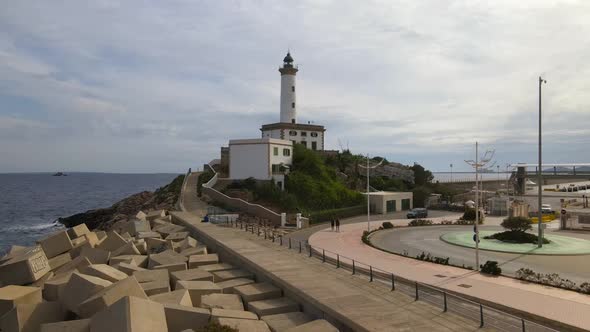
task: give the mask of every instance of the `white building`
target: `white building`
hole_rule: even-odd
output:
[[[261,130],[263,138],[273,138],[292,141],[294,143],[300,143],[313,150],[324,150],[324,137],[325,129],[322,125],[306,124],[301,124],[297,123],[296,84],[296,75],[298,68],[293,65],[293,59],[288,52],[286,56],[283,60],[283,66],[278,69],[281,74],[280,118],[280,122],[276,123],[262,125]]]
[[[257,139],[251,139],[229,140],[229,179],[242,180],[251,177],[260,180],[269,180],[274,179],[278,186],[284,189],[284,176],[289,170],[292,163],[293,145],[291,141],[266,137]]]
[[[371,210],[378,214],[384,214],[413,209],[413,192],[394,192],[380,191],[378,192],[370,192],[370,197],[369,202]]]

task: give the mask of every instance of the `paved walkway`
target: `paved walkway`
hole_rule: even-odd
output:
[[[357,261],[368,264],[401,277],[446,289],[470,297],[502,305],[520,312],[530,313],[537,316],[564,323],[571,327],[575,327],[587,330],[590,329],[590,296],[569,291],[522,282],[511,278],[503,277],[489,277],[475,272],[453,267],[418,261],[413,259],[387,253],[363,244],[361,240],[362,232],[367,228],[366,224],[350,224],[341,226],[341,232],[333,232],[328,229],[317,232],[309,238],[309,242],[312,246],[328,250]],[[470,285],[469,289],[458,285]]]
[[[185,186],[182,191],[183,199],[184,211],[195,213],[204,216],[206,212],[207,208],[207,204],[200,200],[197,194],[197,185],[199,176],[203,172],[191,172],[188,176]]]
[[[175,217],[193,226],[197,231],[207,235],[236,255],[240,255],[259,270],[264,270],[266,274],[277,286],[294,293],[324,312],[327,316],[332,317],[357,331],[481,331],[478,323],[451,313],[443,313],[441,309],[420,301],[415,301],[410,297],[400,292],[390,292],[385,286],[378,283],[370,283],[364,278],[353,276],[347,271],[335,268],[316,259],[263,239],[244,231],[200,222],[201,217],[195,213],[183,212],[174,212]]]

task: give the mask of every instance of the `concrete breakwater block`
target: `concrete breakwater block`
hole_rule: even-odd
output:
[[[205,265],[210,265],[219,263],[219,258],[217,254],[198,254],[194,255],[190,255],[189,258],[189,267],[190,269]]]
[[[16,245],[12,245],[8,251],[4,256],[0,257],[0,264],[1,264],[8,260],[13,258],[17,253],[26,249],[30,249],[32,247],[28,247]]]
[[[211,321],[216,322],[221,318],[232,318],[243,319],[258,320],[258,316],[252,312],[241,310],[231,310],[227,309],[213,308],[211,311]]]
[[[101,241],[98,237],[96,233],[92,232],[90,232],[82,236],[85,238],[92,248],[96,247]]]
[[[180,254],[186,257],[189,257],[193,255],[204,255],[208,254],[208,251],[206,246],[202,245],[197,245],[196,247],[192,247],[184,249],[180,251]]]
[[[38,287],[42,289],[47,281],[52,278],[56,274],[53,272],[49,272],[36,281],[30,284],[29,285],[29,286]]]
[[[254,275],[250,272],[245,270],[239,269],[233,269],[231,270],[216,271],[212,272],[212,273],[214,277],[214,282],[219,282],[240,278],[254,278]]]
[[[79,257],[86,257],[91,263],[92,264],[107,264],[109,261],[111,254],[109,251],[107,251],[100,249],[96,248],[84,247],[81,251]]]
[[[72,260],[71,256],[69,252],[65,252],[67,253],[60,254],[49,259],[48,260],[49,265],[51,271],[54,271],[65,264],[71,261]]]
[[[271,331],[275,332],[284,331],[298,326],[313,321],[312,317],[302,312],[291,312],[287,313],[263,316],[262,315],[261,320],[265,321],[271,330]]]
[[[150,300],[164,304],[176,304],[189,307],[193,306],[188,290],[184,289],[153,295],[149,297]]]
[[[189,236],[188,236],[178,243],[178,248],[181,252],[182,251],[186,249],[193,248],[197,247],[198,243],[195,239]]]
[[[270,332],[268,325],[264,321],[258,320],[242,319],[230,318],[219,318],[217,321],[222,325],[226,325],[234,328],[239,331],[258,332]]]
[[[85,223],[84,223],[77,225],[67,230],[67,233],[71,240],[72,239],[77,238],[85,235],[89,233],[90,233],[90,231]]]
[[[153,229],[153,231],[155,231],[161,234],[163,238],[165,238],[171,234],[174,233],[185,232],[187,231],[185,227],[173,224],[165,224],[167,225],[159,226]]]
[[[158,238],[145,238],[146,245],[148,254],[156,254],[170,249],[172,251],[173,247],[171,243],[165,240]]]
[[[42,302],[42,298],[41,289],[37,287],[33,287],[13,285],[11,285],[0,288],[0,317],[7,312],[11,310],[18,304],[34,304]]]
[[[122,262],[118,264],[114,266],[113,266],[122,272],[130,276],[131,274],[132,276],[135,271],[145,271],[146,269],[139,267],[134,264]]]
[[[48,259],[68,251],[72,249],[74,246],[67,233],[68,232],[64,230],[51,234],[40,240],[38,242],[45,254]]]
[[[179,332],[188,329],[200,329],[208,324],[210,317],[210,312],[208,309],[189,307],[176,304],[163,304],[168,330],[171,332]]]
[[[120,255],[122,256],[118,256],[112,257],[109,261],[109,265],[113,266],[123,262],[133,264],[137,266],[145,268],[147,266],[148,256],[144,255]]]
[[[213,309],[214,308],[233,310],[244,310],[244,306],[241,299],[238,295],[232,294],[210,294],[206,295],[201,295],[201,302],[200,306],[203,308]]]
[[[127,278],[128,275],[121,271],[120,271],[113,267],[105,264],[93,264],[83,268],[79,272],[89,275],[93,276],[107,280],[111,282],[115,282],[120,281]]]
[[[166,270],[160,269],[162,270],[153,270],[137,271],[133,273],[133,275],[147,295],[150,296],[158,294],[170,292],[170,285],[169,272]]]
[[[56,275],[58,275],[70,273],[75,270],[91,265],[91,262],[85,257],[79,256],[64,265],[63,265],[55,271],[54,271]]]
[[[234,293],[240,295],[242,299],[245,303],[281,297],[282,293],[281,289],[269,283],[265,282],[264,283],[248,284],[249,285],[238,286],[234,288]]]
[[[59,301],[65,308],[74,313],[78,314],[78,308],[81,303],[98,292],[112,285],[112,282],[94,276],[77,273],[73,273],[68,282],[64,287],[61,296],[59,297]]]
[[[178,232],[172,233],[165,237],[165,240],[169,241],[178,242],[185,240],[188,237],[189,233],[185,231],[183,232]]]
[[[42,291],[42,296],[44,300],[51,301],[56,301],[60,298],[62,293],[65,286],[68,282],[71,277],[72,273],[66,273],[56,276],[49,280],[45,282],[44,287]]]
[[[103,239],[97,246],[97,248],[107,251],[114,251],[118,249],[120,247],[126,244],[127,242],[122,236],[117,233],[113,231],[109,231],[107,234],[106,238]]]
[[[217,283],[216,283],[221,289],[223,294],[234,294],[235,292],[235,287],[246,285],[254,283],[254,280],[245,278],[236,278],[238,279],[233,279]]]
[[[211,273],[218,271],[228,270],[235,269],[236,267],[230,264],[226,263],[219,263],[217,264],[202,265],[198,267],[198,268]]]
[[[26,249],[19,250],[10,254],[10,258],[4,261],[0,266],[0,285],[22,285],[34,282],[38,280],[50,271],[50,266],[47,258],[42,248],[38,246],[34,246]]]
[[[213,281],[213,275],[209,272],[198,269],[189,269],[181,271],[171,272],[170,275],[172,285],[175,285],[179,280],[196,281]]]
[[[221,293],[221,289],[217,285],[212,282],[208,281],[178,281],[175,286],[175,290],[184,289],[188,290],[191,298],[191,300],[194,306],[199,306],[201,303],[201,296],[211,294],[217,293]]]
[[[42,303],[30,304],[19,304],[1,317],[0,318],[0,331],[13,332],[34,332],[39,331],[40,324],[62,321],[66,318],[65,311],[59,303],[55,302],[40,302]]]
[[[284,332],[338,332],[339,330],[327,321],[323,319],[318,319],[298,326],[287,330]]]
[[[183,262],[178,262],[180,263],[174,263],[162,265],[158,265],[153,268],[156,269],[164,269],[168,271],[170,273],[178,271],[185,271],[187,268],[187,264]]]
[[[112,256],[117,257],[115,256],[128,255],[141,255],[141,254],[139,250],[132,241],[130,241],[125,244],[117,249],[111,252]]]
[[[178,263],[186,263],[189,259],[177,253],[172,250],[166,250],[157,254],[149,254],[148,268],[151,269],[159,265],[164,265]]]
[[[138,232],[136,236],[137,239],[141,239],[154,238],[159,239],[161,238],[161,234],[157,232],[152,231],[148,231],[146,232]]]
[[[81,319],[79,320],[75,320],[50,323],[41,324],[40,328],[40,332],[90,332],[90,319]]]
[[[265,300],[255,301],[248,303],[248,310],[254,312],[260,316],[272,315],[277,314],[291,312],[299,311],[299,305],[295,302],[288,298],[283,297],[281,298],[269,299]]]
[[[164,332],[168,331],[163,304],[132,296],[124,296],[95,314],[91,319],[90,328],[90,332],[106,332],[110,331],[123,332]]]
[[[75,245],[74,246],[69,252],[72,258],[73,259],[78,257],[85,248],[92,248],[92,247],[85,237],[82,237],[80,241],[75,241]]]
[[[147,296],[140,285],[135,278],[131,276],[108,287],[100,291],[80,304],[78,311],[79,311],[79,316],[83,318],[89,318],[98,312],[108,307],[122,298],[128,296],[135,297],[143,299],[147,299]]]

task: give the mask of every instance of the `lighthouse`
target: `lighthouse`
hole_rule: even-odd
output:
[[[310,149],[324,151],[324,135],[326,130],[323,126],[315,124],[310,121],[299,123],[297,121],[296,85],[296,76],[298,69],[294,64],[293,58],[289,51],[283,60],[283,65],[278,69],[281,75],[280,100],[280,121],[276,123],[266,124],[262,125],[261,129],[262,138],[271,138],[291,141],[295,144],[301,144]]]
[[[281,74],[281,83],[280,106],[280,122],[285,123],[296,123],[296,73],[298,72],[298,68],[292,64],[294,61],[289,51],[283,60],[283,66],[278,69]]]

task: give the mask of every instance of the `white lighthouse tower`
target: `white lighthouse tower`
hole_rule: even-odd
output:
[[[293,60],[289,51],[283,60],[283,67],[278,68],[281,75],[281,83],[280,106],[280,123],[289,123],[296,124],[296,74],[298,72],[298,68],[293,65]]]

